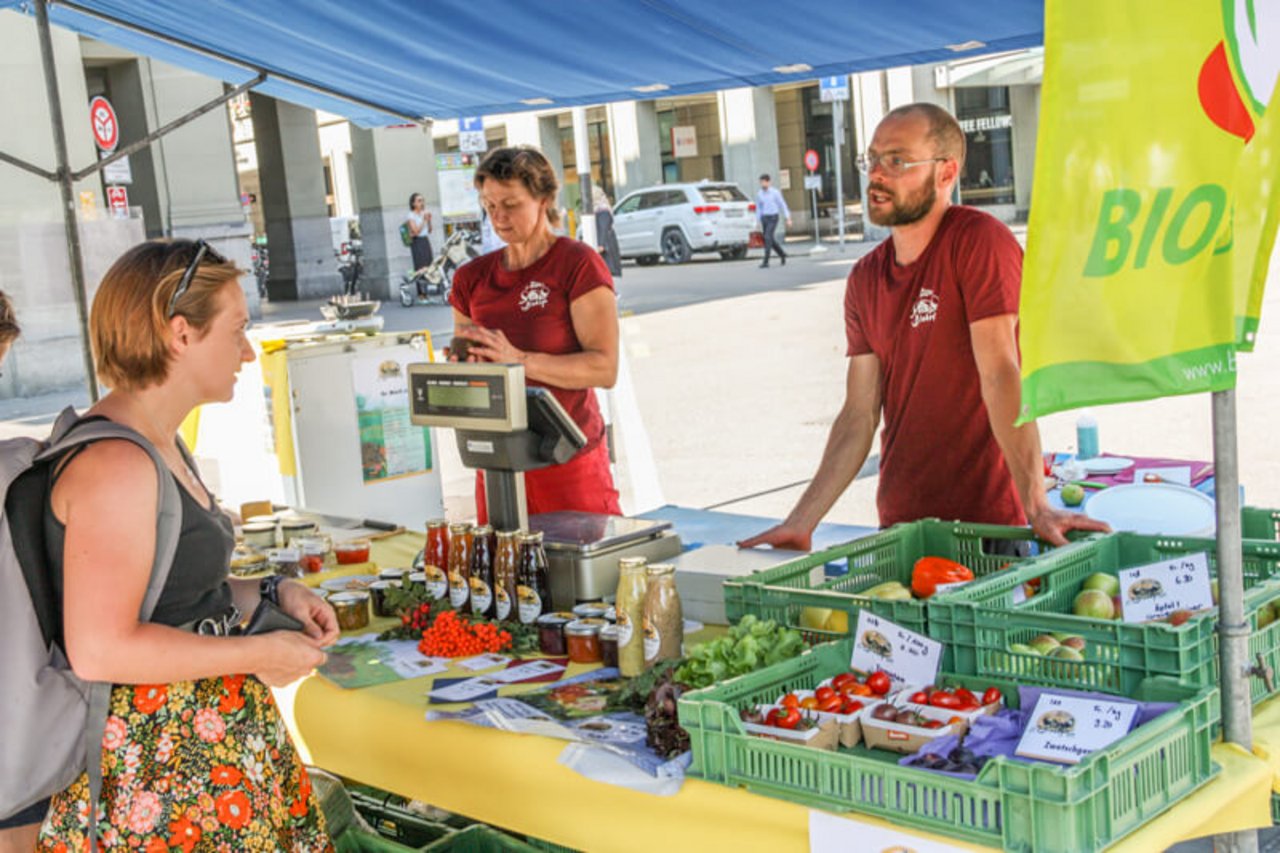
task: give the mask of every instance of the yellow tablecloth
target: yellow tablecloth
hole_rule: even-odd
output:
[[[519,832],[582,850],[641,851],[769,850],[808,850],[808,807],[690,778],[675,797],[657,797],[589,780],[556,763],[565,743],[549,738],[505,733],[456,722],[425,722],[427,678],[349,691],[315,675],[276,695],[304,759],[331,772]],[[1183,839],[1270,824],[1270,800],[1280,767],[1280,701],[1260,705],[1255,717],[1256,755],[1225,744],[1214,745],[1213,759],[1224,768],[1214,781],[1112,848],[1137,853],[1163,849]],[[373,559],[380,566],[407,566],[421,545],[421,537],[406,533],[374,543]],[[976,850],[987,849],[909,829],[909,835]],[[859,823],[890,827],[889,822],[851,813],[843,816]],[[368,572],[368,565],[349,568],[342,573]]]

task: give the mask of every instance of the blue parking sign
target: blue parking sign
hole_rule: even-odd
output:
[[[819,79],[821,101],[825,102],[845,100],[849,99],[848,78],[846,74],[837,76],[825,77]]]

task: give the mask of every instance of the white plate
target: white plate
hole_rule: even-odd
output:
[[[367,589],[368,585],[378,580],[378,576],[365,574],[335,578],[321,582],[320,587],[331,592],[337,592]]]
[[[1118,473],[1134,465],[1134,460],[1120,457],[1096,457],[1085,460],[1077,460],[1084,466],[1090,475],[1109,475]]]
[[[1092,495],[1085,504],[1085,512],[1089,517],[1104,521],[1117,531],[1128,531],[1148,535],[1192,536],[1214,536],[1216,528],[1215,505],[1213,499],[1195,490],[1174,484],[1161,483],[1157,484],[1129,484],[1112,487]]]

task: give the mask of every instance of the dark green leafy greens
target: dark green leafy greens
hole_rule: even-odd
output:
[[[689,649],[685,661],[676,672],[674,680],[693,689],[700,688],[771,665],[798,655],[804,648],[802,636],[798,631],[779,626],[774,620],[760,620],[749,613],[728,630],[728,634]]]

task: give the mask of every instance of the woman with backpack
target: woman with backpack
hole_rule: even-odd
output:
[[[239,368],[256,357],[245,334],[249,318],[237,268],[203,241],[152,240],[129,249],[107,272],[94,299],[90,329],[97,372],[111,391],[85,414],[132,428],[157,449],[168,471],[161,475],[148,452],[127,440],[102,440],[69,453],[54,465],[44,527],[50,564],[61,568],[63,647],[76,674],[87,680],[114,684],[102,748],[103,785],[95,820],[101,850],[202,849],[323,851],[333,850],[306,773],[268,689],[296,681],[326,659],[320,648],[335,641],[339,631],[331,608],[299,582],[229,579],[232,524],[203,484],[176,433],[195,406],[230,400]],[[172,477],[181,498],[181,530],[170,573],[149,622],[138,618],[156,550],[158,476]],[[86,774],[53,799],[38,842],[40,850],[84,849],[88,838],[89,782]],[[264,597],[301,624],[303,629],[237,636],[242,615],[255,613]]]

